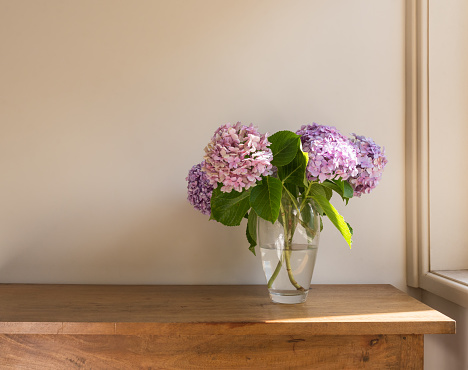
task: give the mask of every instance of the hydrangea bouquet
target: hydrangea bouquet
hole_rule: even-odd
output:
[[[285,232],[281,243],[284,249],[291,249],[296,228],[303,227],[311,241],[317,233],[304,218],[292,216],[303,214],[308,202],[312,202],[320,219],[320,231],[322,227],[322,217],[326,216],[339,231],[351,247],[353,229],[330,203],[333,193],[338,194],[346,204],[352,198],[368,193],[377,186],[387,161],[383,149],[371,139],[354,134],[349,138],[341,134],[336,128],[317,124],[305,125],[295,132],[280,131],[270,136],[261,133],[252,125],[246,126],[239,122],[234,125],[229,123],[219,127],[206,147],[204,160],[190,169],[188,177],[188,200],[200,212],[227,226],[239,226],[243,218],[248,218],[246,236],[254,255],[257,242],[257,222],[262,219],[274,224],[279,221]],[[289,280],[296,289],[305,290],[295,280],[289,267],[290,260],[287,254],[285,262],[288,267]],[[282,265],[281,260],[267,284],[270,288]]]

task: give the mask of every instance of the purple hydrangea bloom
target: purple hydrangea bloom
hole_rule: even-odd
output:
[[[213,187],[210,183],[206,175],[202,170],[203,162],[193,166],[189,171],[189,173],[186,179],[188,183],[187,190],[188,188],[188,200],[194,207],[196,209],[207,215],[211,215],[211,208],[210,204]]]
[[[229,123],[223,125],[216,130],[210,142],[205,149],[205,163],[203,167],[211,184],[216,187],[218,183],[222,183],[221,191],[230,193],[233,189],[240,192],[244,189],[248,189],[256,184],[257,181],[261,180],[261,176],[270,175],[272,167],[271,162],[273,158],[272,152],[268,147],[270,144],[267,139],[267,135],[261,135],[253,125],[246,126],[237,121],[237,125],[233,125]]]
[[[363,193],[368,193],[376,187],[381,179],[384,168],[388,161],[385,156],[384,149],[377,145],[372,139],[352,134],[354,137],[352,141],[357,151],[358,164],[357,165],[358,174],[349,179],[350,184],[354,187],[354,195],[360,197]]]
[[[320,125],[313,123],[313,125],[304,125],[295,133],[301,136],[302,148],[304,152],[308,152],[309,158],[306,173],[308,180],[323,182],[328,179],[329,180],[340,178],[345,181],[351,176],[357,176],[357,156],[356,149],[349,139],[341,134],[336,128],[330,126]]]

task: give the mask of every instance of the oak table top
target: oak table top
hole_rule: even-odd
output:
[[[0,284],[0,334],[87,334],[110,335],[163,335],[177,331],[192,335],[204,334],[208,331],[213,334],[248,335],[253,334],[286,335],[300,332],[306,335],[357,335],[388,334],[438,334],[455,332],[455,321],[411,297],[390,285],[312,285],[307,302],[302,304],[290,305],[275,304],[270,301],[266,287],[254,285],[181,286],[157,285],[64,285],[30,284]]]

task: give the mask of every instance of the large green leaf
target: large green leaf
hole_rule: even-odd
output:
[[[250,208],[250,196],[251,190],[240,192],[234,191],[234,190],[229,193],[221,192],[219,185],[217,188],[213,190],[211,201],[211,218],[227,226],[239,226],[244,216]]]
[[[312,192],[317,193],[327,198],[329,193],[329,189],[322,184],[324,183],[314,183],[310,185],[310,193],[312,194],[314,193]]]
[[[333,192],[330,188],[322,186],[322,184],[320,184],[322,187],[326,195],[326,197],[329,201],[332,198]]]
[[[290,131],[279,131],[267,139],[271,142],[270,148],[273,154],[273,160],[270,162],[275,166],[282,166],[286,165],[292,161],[296,155],[297,152],[300,145],[300,136]]]
[[[295,184],[299,186],[303,186],[304,184],[305,169],[306,169],[308,157],[307,153],[302,152],[302,150],[298,149],[296,155],[292,161],[286,165],[278,167],[278,176],[280,180],[284,183],[291,183]]]
[[[332,180],[341,188],[342,194],[343,199],[349,198],[348,199],[353,197],[354,191],[352,187],[348,182],[349,181],[341,180],[341,178],[339,179]]]
[[[275,178],[269,176],[264,178],[262,182],[258,184],[251,190],[250,199],[250,203],[257,215],[264,219],[273,223],[277,220],[279,214],[282,192],[282,185],[281,181]]]
[[[316,183],[310,184],[311,193],[310,191],[309,196],[311,196],[314,192],[319,194],[326,198],[327,200],[331,200],[328,196],[328,190],[331,190],[323,186],[323,182],[322,184]],[[315,203],[318,213],[322,216],[326,215],[325,211],[322,209],[321,205],[317,202]]]
[[[316,188],[312,187],[310,191],[311,197],[318,203],[320,207],[324,212],[330,220],[340,232],[350,247],[351,247],[352,243],[352,235],[351,231],[346,222],[325,196]]]
[[[322,185],[338,193],[346,203],[347,204],[349,200],[349,199],[353,197],[354,191],[352,187],[349,183],[348,181],[344,181],[340,179],[336,180],[337,179],[333,180],[327,180],[322,183]]]
[[[334,191],[340,195],[342,198],[343,196],[343,189],[338,185],[334,182],[330,180],[325,180],[321,185],[330,189]]]
[[[247,240],[248,240],[250,245],[249,250],[255,255],[256,255],[255,251],[255,247],[257,244],[257,215],[253,209],[252,208],[249,214],[246,232]]]
[[[294,198],[297,198],[299,195],[299,187],[292,183],[284,183],[283,185],[284,189],[290,193]]]

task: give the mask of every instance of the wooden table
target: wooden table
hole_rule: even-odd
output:
[[[83,368],[88,369],[181,368],[252,368],[256,369],[287,368],[319,368],[334,369],[355,368],[418,369],[423,367],[424,334],[455,333],[455,321],[421,303],[389,285],[313,285],[306,303],[297,305],[283,305],[271,303],[265,286],[128,286],[106,285],[42,285],[0,284],[0,368],[53,369]]]

